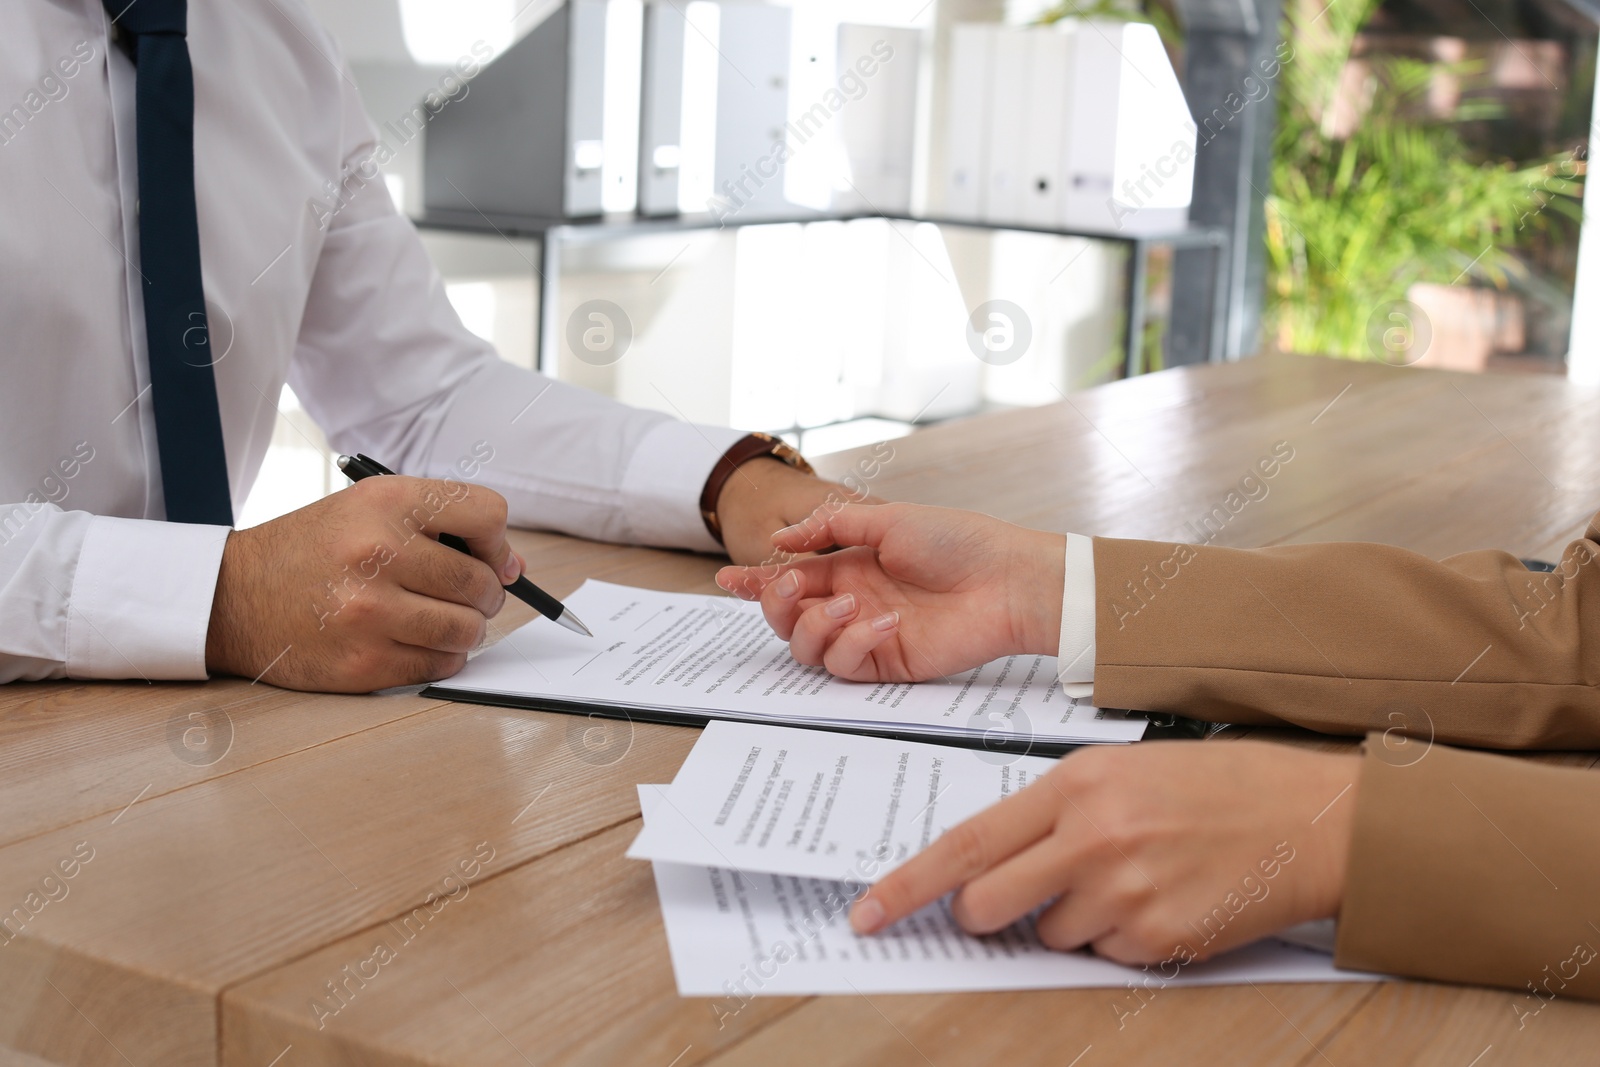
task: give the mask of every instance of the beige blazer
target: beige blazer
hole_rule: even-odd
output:
[[[1450,748],[1447,744],[1506,749],[1600,749],[1600,514],[1549,575],[1527,571],[1513,556],[1497,551],[1471,552],[1437,562],[1395,547],[1355,543],[1315,544],[1248,550],[1099,538],[1094,549],[1097,607],[1094,701],[1103,706],[1174,712],[1217,722],[1292,725],[1367,738],[1336,957],[1339,966],[1524,990],[1527,1013],[1557,995],[1600,999],[1600,774]]]

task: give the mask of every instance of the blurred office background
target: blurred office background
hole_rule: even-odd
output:
[[[1594,96],[1595,20],[1583,4],[1540,0],[1479,6],[1471,0],[1278,4],[1255,0],[1257,51],[1280,58],[1274,69],[1200,70],[1221,43],[1172,4],[1055,5],[1025,0],[796,0],[790,11],[786,89],[789,120],[798,120],[840,83],[841,23],[898,30],[900,82],[879,81],[794,149],[781,177],[786,217],[863,213],[865,178],[851,170],[851,144],[875,106],[889,107],[911,161],[904,206],[877,212],[906,218],[832,218],[717,227],[630,225],[638,193],[637,116],[614,111],[614,101],[638,98],[642,0],[610,0],[606,17],[606,128],[636,151],[608,149],[603,161],[604,225],[568,228],[559,259],[559,286],[542,286],[543,240],[509,225],[419,228],[464,322],[510,360],[678,417],[782,433],[813,456],[914,431],[916,426],[993,408],[1051,403],[1078,389],[1197,358],[1230,358],[1275,349],[1474,370],[1524,370],[1600,380],[1578,290],[1583,241],[1581,198]],[[1127,241],[1006,226],[940,224],[950,217],[951,132],[965,93],[950,56],[961,23],[1042,27],[1081,15],[1152,25],[1189,101],[1197,151],[1221,158],[1205,139],[1253,124],[1234,230],[1232,334],[1198,355],[1192,344],[1195,299],[1173,277],[1215,274],[1209,259],[1155,244],[1135,278]],[[551,17],[552,0],[308,0],[340,43],[375,125],[403,125],[427,94],[449,88],[461,61],[502,55]],[[672,2],[686,18],[679,200],[684,211],[702,211],[717,194],[704,145],[716,138],[718,4]],[[318,431],[286,388],[273,449],[243,515],[247,526],[300,506],[342,485]],[[551,349],[580,308],[597,299],[624,309],[631,344],[621,359],[574,359]],[[389,140],[397,154],[382,169],[389,192],[407,215],[428,221],[424,136]],[[1029,341],[1015,358],[975,358],[969,314],[996,299],[1020,312]],[[1138,337],[1129,338],[1131,285],[1139,287]],[[990,137],[1027,137],[1025,130],[994,121]],[[444,106],[438,121],[479,87],[470,82]],[[1582,276],[1600,287],[1600,263]]]

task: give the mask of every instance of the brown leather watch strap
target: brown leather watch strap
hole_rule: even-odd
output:
[[[720,458],[706,481],[699,504],[703,520],[708,530],[719,544],[724,543],[720,520],[716,508],[723,489],[740,465],[757,458],[771,457],[806,473],[814,473],[813,468],[793,446],[770,434],[754,432],[735,442]]]

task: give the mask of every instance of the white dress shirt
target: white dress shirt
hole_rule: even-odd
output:
[[[742,435],[634,409],[505,363],[461,325],[410,223],[398,215],[379,176],[330,213],[327,182],[339,182],[373,154],[376,138],[335,44],[298,0],[229,0],[190,4],[188,38],[194,71],[196,188],[205,293],[233,502],[244,501],[270,443],[282,385],[288,381],[337,450],[369,453],[404,474],[459,477],[457,463],[494,453],[472,478],[508,498],[512,523],[609,540],[714,550],[698,511],[698,496],[718,456]],[[226,528],[165,523],[147,365],[140,285],[133,66],[111,42],[100,0],[0,0],[0,273],[0,316],[6,362],[0,408],[0,681],[51,678],[203,678],[205,637]]]

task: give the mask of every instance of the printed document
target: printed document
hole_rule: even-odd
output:
[[[1329,955],[1268,938],[1203,963],[1126,967],[1084,952],[1060,953],[1042,945],[1029,918],[990,937],[969,936],[951,919],[946,901],[936,902],[875,936],[857,936],[848,925],[848,907],[862,887],[835,880],[733,870],[657,861],[653,869],[679,995],[715,998],[718,1011],[737,1012],[752,996],[911,993],[1094,987],[1118,989],[1111,1007],[1121,1018],[1136,1015],[1159,989],[1186,985],[1377,980],[1380,976],[1336,970]],[[667,787],[640,785],[639,797],[647,828],[661,812]]]
[[[1056,765],[1055,759],[971,750],[927,743],[732,722],[709,723],[643,830],[627,853],[629,857],[757,872],[872,883],[958,823],[1005,798]]]
[[[590,639],[537,619],[473,658],[459,674],[428,692],[451,698],[567,710],[601,709],[616,714],[638,713],[657,720],[699,723],[711,718],[801,724],[988,745],[1115,743],[1139,740],[1147,724],[1142,715],[1098,709],[1066,695],[1057,680],[1054,656],[1012,656],[951,677],[915,684],[864,684],[837,679],[821,668],[800,665],[766,623],[757,604],[726,596],[658,592],[590,580],[565,602],[596,634]]]

